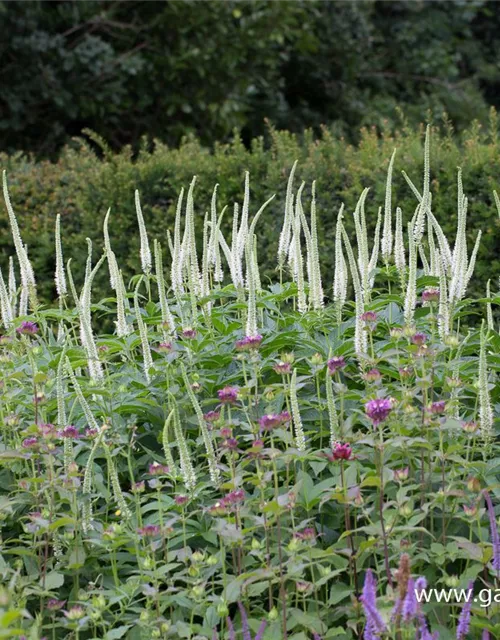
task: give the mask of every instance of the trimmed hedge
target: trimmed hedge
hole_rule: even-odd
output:
[[[328,295],[332,274],[335,220],[340,204],[345,202],[347,224],[351,223],[351,213],[364,187],[372,187],[367,202],[367,212],[373,226],[385,195],[385,176],[392,151],[397,148],[393,180],[393,209],[400,205],[406,222],[413,214],[417,203],[400,172],[403,168],[418,186],[422,183],[424,126],[414,130],[404,125],[398,131],[362,129],[359,146],[354,147],[325,129],[318,140],[307,130],[301,137],[270,128],[268,137],[255,139],[248,150],[237,137],[230,143],[207,150],[194,138],[185,139],[179,148],[169,148],[158,141],[152,150],[145,147],[134,158],[129,147],[114,155],[103,143],[98,146],[84,139],[76,139],[64,149],[57,162],[39,161],[21,154],[9,156],[0,153],[0,165],[7,170],[12,202],[37,275],[41,297],[46,300],[54,296],[53,277],[54,266],[53,233],[56,213],[61,213],[65,256],[78,265],[74,270],[77,282],[83,271],[87,252],[86,237],[93,239],[96,256],[102,245],[102,225],[107,209],[111,208],[110,234],[116,254],[127,257],[123,267],[130,275],[137,267],[139,256],[134,190],[138,188],[150,237],[157,237],[166,249],[168,229],[172,232],[177,195],[182,187],[187,188],[194,174],[198,176],[195,192],[195,205],[200,229],[215,184],[219,183],[219,207],[243,201],[244,170],[250,171],[251,214],[274,192],[277,196],[258,224],[260,262],[269,274],[275,269],[277,241],[283,218],[286,178],[294,161],[299,160],[296,179],[307,182],[305,205],[313,179],[317,184],[317,199],[325,289]],[[448,236],[453,236],[456,227],[457,167],[462,167],[465,193],[469,196],[468,236],[471,249],[478,230],[483,232],[475,279],[476,294],[483,295],[489,275],[500,270],[500,236],[498,215],[493,200],[492,189],[500,189],[498,124],[496,113],[492,111],[488,131],[475,124],[457,138],[448,124],[434,127],[431,145],[431,174],[434,211]],[[3,269],[13,251],[6,210],[1,208],[0,242],[1,262]],[[95,299],[110,293],[104,269],[95,283]]]

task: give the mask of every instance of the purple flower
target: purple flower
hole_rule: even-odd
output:
[[[33,335],[37,334],[39,329],[38,328],[37,324],[30,321],[23,321],[20,326],[16,329],[17,333],[25,335]]]
[[[439,300],[440,294],[440,290],[437,288],[427,288],[429,289],[425,289],[422,293],[422,301],[425,302],[438,302]]]
[[[352,456],[352,450],[351,446],[347,443],[340,443],[338,442],[334,445],[330,459],[334,461],[345,460],[350,460]]]
[[[346,362],[344,356],[334,356],[327,361],[328,370],[330,375],[334,375],[346,366]]]
[[[431,404],[429,408],[430,413],[436,415],[443,414],[445,411],[446,405],[446,401],[442,400],[438,401],[436,401]]]
[[[493,556],[492,565],[495,571],[500,572],[500,538],[497,526],[494,509],[489,493],[485,490],[483,491],[488,511],[490,526],[491,539],[493,550]]]
[[[131,489],[132,493],[143,493],[145,490],[145,483],[144,481],[140,481],[138,482],[134,482],[132,485]]]
[[[37,446],[38,444],[38,439],[35,437],[29,437],[25,439],[24,439],[22,443],[22,447],[27,449],[31,449]]]
[[[471,581],[468,586],[467,595],[467,600],[463,607],[461,612],[459,618],[456,631],[456,636],[457,640],[464,640],[469,632],[471,614],[472,600],[473,600],[472,596],[473,582]]]
[[[218,411],[210,411],[204,414],[204,418],[207,423],[212,423],[217,421],[220,417],[220,412]]]
[[[242,626],[243,640],[252,640],[246,612],[244,607],[242,603],[238,600],[238,609],[239,607],[242,622]]]
[[[409,578],[407,588],[407,592],[403,602],[402,609],[402,617],[404,622],[408,622],[414,619],[417,613],[418,609],[418,605],[415,593],[415,582],[413,578]]]
[[[427,336],[426,334],[421,332],[416,332],[411,338],[411,342],[415,345],[421,346],[425,344],[427,340]]]
[[[367,415],[373,422],[374,426],[378,425],[386,419],[392,410],[392,399],[389,398],[385,399],[379,398],[380,399],[369,400],[365,405],[365,411]]]
[[[371,639],[375,637],[375,634],[380,634],[386,632],[386,626],[377,608],[376,601],[376,581],[370,568],[365,573],[365,579],[362,594],[360,598],[366,618],[365,638]]]
[[[261,431],[269,431],[281,425],[283,422],[282,414],[266,414],[259,419],[259,423]]]
[[[169,473],[169,468],[167,465],[163,465],[155,461],[149,465],[148,470],[149,474],[154,476],[161,475],[165,475]]]
[[[235,344],[235,348],[239,351],[244,351],[255,350],[259,348],[261,344],[263,339],[262,335],[256,335],[254,336],[245,336],[244,338],[237,340]]]
[[[188,496],[183,495],[179,495],[174,498],[175,503],[179,506],[183,506],[188,500],[189,499]]]
[[[237,401],[238,393],[238,387],[227,386],[217,392],[218,397],[222,404],[233,404]]]
[[[182,330],[182,337],[188,339],[193,339],[195,338],[197,334],[196,330],[190,327],[187,327]]]
[[[275,372],[281,375],[285,375],[290,374],[292,369],[291,367],[291,363],[287,362],[283,362],[281,361],[277,363],[276,363],[273,368]]]
[[[371,369],[363,375],[364,380],[368,382],[378,382],[382,377],[382,375],[378,369],[372,368],[374,369]]]
[[[47,602],[46,606],[48,610],[55,611],[60,609],[64,606],[66,602],[65,600],[49,599]]]
[[[173,347],[172,343],[170,342],[162,342],[158,344],[157,350],[160,352],[166,353],[170,353],[172,351]]]
[[[79,433],[78,428],[72,425],[68,425],[61,430],[59,432],[59,436],[63,438],[75,439],[79,438]]]
[[[377,320],[377,316],[376,312],[372,311],[367,311],[363,313],[360,317],[363,322],[372,324],[376,322]]]
[[[156,537],[161,533],[161,529],[159,525],[147,524],[142,527],[137,529],[137,533],[142,537]]]
[[[400,482],[404,481],[404,480],[408,479],[409,473],[409,467],[405,467],[405,468],[396,469],[393,471],[394,479],[395,481]]]
[[[69,610],[64,612],[64,613],[68,620],[75,621],[80,619],[83,618],[84,614],[84,609],[80,605],[76,605],[72,607]]]

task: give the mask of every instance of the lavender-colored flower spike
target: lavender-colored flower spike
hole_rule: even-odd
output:
[[[490,640],[490,634],[488,630],[488,629],[484,628],[482,632],[482,640]]]
[[[238,607],[240,612],[242,623],[243,640],[252,640],[250,629],[249,627],[247,614],[245,609],[242,603],[238,601]]]
[[[470,624],[472,601],[473,600],[472,596],[473,582],[471,581],[468,586],[467,593],[467,600],[463,607],[459,617],[456,633],[457,640],[464,640],[468,633]]]
[[[493,550],[492,566],[498,573],[500,570],[500,539],[495,516],[494,509],[489,492],[483,491],[488,511],[490,525],[491,539]]]
[[[229,635],[229,640],[236,640],[236,636],[233,623],[230,617],[228,616],[227,615],[226,621],[228,629]]]
[[[262,620],[262,621],[255,636],[255,640],[262,640],[263,635],[265,630],[267,626],[267,622],[266,620]],[[317,634],[315,634],[319,640],[321,640]]]
[[[415,594],[415,582],[413,578],[410,578],[408,582],[407,592],[403,603],[402,610],[402,617],[404,622],[408,622],[412,620],[416,617],[418,610],[418,605],[417,600]]]
[[[382,633],[386,631],[386,626],[377,608],[376,601],[376,581],[371,570],[369,568],[366,573],[362,594],[360,598],[362,603],[367,621],[365,632],[365,640],[371,640],[371,638],[375,637],[375,632]]]

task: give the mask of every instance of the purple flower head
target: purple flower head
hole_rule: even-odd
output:
[[[382,377],[382,375],[378,369],[372,368],[374,369],[371,369],[363,375],[364,380],[372,383],[380,381]]]
[[[140,481],[138,482],[134,482],[132,485],[131,489],[132,493],[143,493],[145,490],[145,483],[144,481]]]
[[[84,615],[84,610],[82,606],[78,605],[74,605],[74,606],[69,609],[69,610],[64,612],[65,615],[67,619],[73,621],[80,620]]]
[[[463,607],[461,612],[459,618],[456,631],[456,636],[457,640],[464,640],[467,636],[470,626],[471,610],[473,598],[472,596],[473,590],[473,582],[471,581],[468,586],[467,593],[467,600]]]
[[[440,297],[440,290],[437,288],[427,288],[429,289],[425,289],[422,293],[422,301],[425,302],[438,302]]]
[[[497,573],[500,572],[500,538],[496,521],[494,509],[489,493],[485,490],[483,492],[487,507],[490,525],[490,532],[493,551],[493,557],[492,564],[493,568]]]
[[[235,438],[231,437],[226,439],[225,439],[223,443],[223,447],[229,450],[236,450],[238,447],[238,440]]]
[[[43,423],[38,426],[39,432],[42,438],[47,439],[51,439],[55,438],[58,434],[56,429],[54,425],[50,423]]]
[[[222,404],[233,404],[237,401],[238,393],[238,387],[227,386],[217,392],[218,397]]]
[[[263,338],[261,335],[256,335],[254,336],[246,336],[243,338],[236,341],[235,346],[236,350],[240,351],[244,351],[255,350],[259,348],[262,342]]]
[[[376,322],[377,322],[377,313],[373,311],[367,311],[360,315],[361,320],[366,323],[372,324]]]
[[[157,351],[165,353],[169,353],[173,350],[173,346],[171,342],[162,342],[158,344]]]
[[[259,420],[259,424],[261,431],[270,431],[277,427],[281,425],[283,421],[281,414],[268,414],[263,416]]]
[[[59,432],[60,437],[64,438],[75,439],[79,438],[79,433],[78,428],[72,425],[68,425],[61,430]]]
[[[346,362],[344,356],[334,356],[327,361],[328,370],[330,375],[334,375],[346,366]]]
[[[409,473],[409,467],[405,467],[405,468],[396,469],[393,471],[394,479],[395,481],[400,482],[404,481],[404,480],[408,479]]]
[[[154,537],[158,536],[161,532],[161,528],[159,525],[147,524],[142,527],[137,529],[137,532],[140,537]]]
[[[66,601],[64,600],[60,600],[52,598],[48,600],[46,606],[48,610],[55,611],[60,609],[65,605]]]
[[[22,447],[26,449],[32,449],[38,446],[38,439],[35,437],[29,437],[25,439],[24,439],[22,443]]]
[[[220,419],[220,413],[221,412],[212,410],[204,414],[204,418],[207,423],[213,423]]]
[[[381,398],[368,401],[365,405],[365,411],[368,416],[375,426],[381,423],[386,420],[392,410],[393,406],[392,399],[388,398],[385,399]]]
[[[231,438],[233,433],[231,427],[227,426],[225,426],[220,429],[220,436],[223,438]]]
[[[149,474],[153,476],[165,475],[169,473],[169,468],[167,465],[163,465],[155,461],[149,465],[148,470]]]
[[[341,443],[337,442],[334,446],[332,452],[331,458],[335,461],[346,460],[350,460],[352,456],[352,450],[351,446],[347,443]]]
[[[446,406],[446,401],[442,400],[438,401],[436,401],[431,404],[429,408],[430,413],[436,415],[442,414],[445,412]]]
[[[411,338],[411,342],[415,345],[421,346],[425,344],[427,341],[427,336],[425,333],[421,332],[416,332]]]
[[[25,335],[30,335],[32,336],[38,333],[39,329],[36,323],[29,321],[23,321],[20,326],[16,328],[17,333]]]
[[[252,640],[246,611],[242,603],[238,600],[238,607],[240,611],[242,626],[243,640]]]
[[[291,363],[287,362],[285,362],[279,361],[281,362],[276,363],[273,368],[275,372],[279,374],[280,375],[285,375],[290,374],[292,370]]]
[[[196,330],[191,327],[187,327],[182,330],[182,337],[186,339],[193,339],[195,338],[197,334]]]
[[[316,540],[316,532],[314,528],[310,527],[306,527],[301,531],[295,533],[294,538],[308,542],[314,543]]]
[[[177,506],[182,506],[187,503],[188,499],[189,499],[188,496],[182,495],[177,495],[174,500]]]

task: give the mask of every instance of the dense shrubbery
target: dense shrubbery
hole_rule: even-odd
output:
[[[234,127],[241,131],[246,141],[263,133],[267,117],[279,127],[296,131],[327,124],[355,139],[359,126],[396,118],[395,106],[402,106],[412,123],[419,123],[428,109],[436,113],[446,111],[462,130],[475,117],[486,123],[488,105],[499,107],[500,72],[498,66],[500,14],[495,0],[449,0],[445,2],[401,1],[383,2],[350,0],[275,2],[267,0],[181,1],[158,2],[99,0],[88,2],[0,2],[0,25],[4,36],[0,44],[0,128],[3,150],[33,150],[41,157],[55,156],[65,141],[88,126],[107,138],[115,149],[127,144],[136,145],[144,134],[174,145],[187,133],[199,135],[205,145],[228,139]]]
[[[124,258],[115,217],[104,255],[96,262],[89,252],[83,288],[75,294],[71,269],[64,268],[68,219],[62,219],[63,239],[57,238],[54,256],[59,307],[39,307],[30,260],[11,210],[10,215],[22,285],[0,280],[1,337],[0,424],[1,546],[0,635],[75,639],[224,638],[230,639],[387,638],[496,638],[500,632],[499,605],[416,603],[414,586],[497,588],[500,552],[495,511],[500,500],[498,481],[499,334],[494,329],[490,299],[477,305],[485,320],[480,328],[464,331],[472,304],[464,297],[474,264],[465,224],[467,206],[459,182],[457,239],[448,243],[431,213],[430,181],[424,177],[421,205],[405,233],[399,215],[394,229],[388,190],[380,243],[369,240],[362,197],[355,210],[356,240],[352,247],[339,216],[335,237],[335,301],[324,307],[314,204],[304,213],[305,196],[289,182],[285,219],[280,221],[280,277],[290,274],[292,282],[268,285],[258,267],[257,249],[266,226],[266,212],[249,217],[248,192],[231,236],[218,233],[216,201],[204,228],[203,253],[197,251],[192,184],[179,209],[166,288],[160,246],[151,247],[139,207],[140,272],[126,289],[120,270]],[[96,165],[88,151],[83,158],[104,184],[119,176],[125,185],[149,166],[145,155],[136,166],[122,158]],[[67,153],[68,194],[90,197],[92,189],[78,173],[82,157]],[[99,270],[109,275],[114,295],[92,305],[92,283]],[[367,159],[380,147],[376,138],[368,136],[360,149],[343,152]],[[236,147],[231,156],[216,155],[215,164],[253,158]],[[491,144],[469,144],[470,161],[491,151]],[[95,330],[106,318],[117,321],[114,335]],[[280,137],[287,160],[298,152],[290,138]],[[191,147],[162,156],[181,163]],[[346,297],[348,271],[354,283],[354,304]],[[309,155],[322,157],[322,144],[310,146]],[[434,182],[433,212],[441,193]],[[238,167],[228,188],[237,188]]]
[[[98,246],[102,243],[102,227],[106,211],[111,208],[111,234],[126,278],[138,267],[138,243],[133,189],[139,189],[148,228],[166,246],[168,232],[173,233],[176,200],[181,188],[186,188],[195,173],[198,177],[196,188],[196,225],[201,229],[203,217],[209,208],[214,184],[219,183],[219,202],[232,208],[234,202],[242,202],[245,170],[250,172],[252,204],[263,202],[273,193],[277,196],[259,223],[259,258],[264,276],[273,277],[276,263],[273,239],[279,231],[284,208],[286,177],[298,159],[297,179],[307,181],[306,192],[316,179],[322,267],[327,275],[333,264],[335,221],[341,203],[345,203],[346,211],[352,211],[363,188],[369,187],[367,224],[371,232],[375,226],[378,208],[384,204],[386,172],[393,149],[397,149],[393,178],[393,202],[402,209],[405,222],[413,216],[417,202],[401,173],[402,168],[414,181],[422,172],[423,131],[403,126],[398,132],[383,131],[379,137],[375,130],[363,130],[359,146],[350,146],[325,130],[320,140],[307,133],[301,137],[285,132],[270,131],[268,144],[257,138],[249,151],[237,139],[228,145],[217,145],[212,154],[195,140],[188,140],[177,150],[158,143],[152,151],[143,150],[133,159],[128,148],[119,154],[97,154],[94,148],[82,142],[66,148],[57,162],[35,162],[24,156],[0,156],[0,164],[8,171],[12,200],[23,222],[24,237],[40,280],[39,293],[43,300],[53,299],[53,234],[55,215],[61,214],[66,251],[80,268],[75,275],[79,279],[86,256],[86,236]],[[434,130],[431,150],[432,160],[431,171],[433,206],[446,234],[453,234],[457,209],[456,171],[462,166],[465,193],[469,195],[469,241],[473,239],[479,229],[483,230],[473,291],[477,296],[485,293],[487,279],[500,270],[500,229],[491,191],[499,188],[498,172],[499,148],[496,113],[492,112],[489,131],[475,126],[458,139],[446,127]],[[0,229],[0,249],[5,257],[13,252],[4,209]],[[98,297],[105,294],[105,277],[98,273],[95,286]],[[325,293],[330,296],[331,279],[325,278]],[[349,231],[354,231],[350,214],[345,222]],[[227,213],[222,226],[228,231],[230,217]]]

